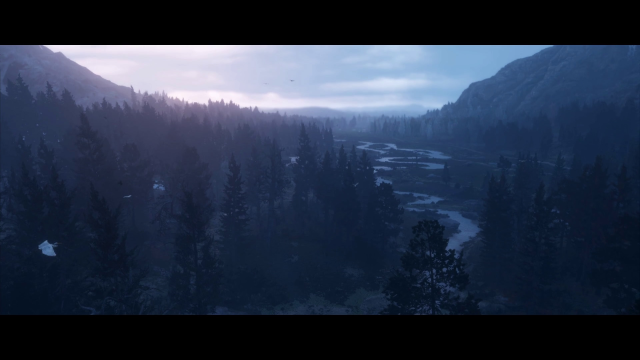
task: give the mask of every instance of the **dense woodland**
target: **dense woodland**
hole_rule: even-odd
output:
[[[335,305],[347,302],[356,293],[382,291],[388,303],[382,314],[480,314],[478,303],[484,297],[499,294],[512,300],[514,314],[584,314],[597,305],[619,314],[640,313],[640,151],[633,131],[639,132],[638,105],[631,101],[621,110],[604,104],[563,108],[554,124],[543,116],[530,120],[531,126],[499,123],[486,129],[459,125],[452,141],[462,143],[484,142],[489,151],[515,151],[516,161],[499,158],[500,176],[487,175],[478,238],[481,245],[480,262],[469,273],[462,254],[449,249],[440,223],[426,219],[416,223],[411,238],[400,239],[404,210],[389,183],[377,184],[368,152],[335,146],[332,130],[355,128],[362,119],[335,121],[265,113],[221,101],[180,106],[132,91],[131,104],[97,103],[88,108],[78,107],[68,91],[57,94],[50,87],[34,96],[19,76],[0,97],[1,133],[0,310],[2,314],[207,314],[222,306],[258,314],[316,295]],[[393,137],[426,136],[425,119],[378,118],[371,122],[371,131]],[[59,243],[56,257],[46,257],[36,249],[45,240]],[[545,175],[540,162],[555,159],[554,173]],[[402,255],[396,251],[397,242],[409,244]],[[451,176],[445,167],[442,181]]]

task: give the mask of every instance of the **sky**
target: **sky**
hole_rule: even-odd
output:
[[[314,45],[260,46],[236,45],[45,45],[55,52],[61,51],[65,56],[106,79],[120,85],[133,86],[136,91],[164,91],[171,96],[193,102],[206,103],[208,99],[231,101],[242,106],[256,106],[262,109],[316,107],[343,109],[420,105],[426,108],[439,108],[448,102],[455,102],[462,92],[471,83],[490,77],[511,61],[532,55],[551,45]]]

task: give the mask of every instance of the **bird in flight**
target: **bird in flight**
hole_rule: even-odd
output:
[[[264,83],[266,85],[269,83]]]
[[[294,82],[294,80],[289,80],[292,82]]]
[[[53,247],[57,247],[58,243],[51,244],[46,240],[37,247],[42,251],[43,255],[52,256],[56,256],[55,251],[54,253]]]
[[[124,196],[123,198],[131,198],[131,195],[126,195],[128,196]]]

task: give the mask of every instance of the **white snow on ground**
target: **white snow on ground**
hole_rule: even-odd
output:
[[[480,230],[478,226],[471,220],[463,217],[458,211],[437,210],[438,213],[449,215],[450,218],[460,223],[459,228],[460,232],[456,233],[449,239],[449,243],[447,249],[453,249],[460,252],[461,245],[476,235]]]

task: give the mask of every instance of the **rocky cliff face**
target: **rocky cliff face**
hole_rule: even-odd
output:
[[[0,91],[6,94],[6,85],[8,80],[15,81],[19,73],[32,92],[44,91],[47,81],[51,84],[54,90],[59,94],[63,88],[67,88],[75,98],[77,103],[84,106],[88,106],[94,102],[100,102],[104,97],[109,102],[113,103],[117,101],[121,104],[125,101],[131,101],[131,88],[117,85],[93,73],[89,70],[67,58],[60,52],[55,53],[44,46],[38,45],[0,45]]]
[[[623,103],[629,96],[637,96],[636,90],[640,84],[640,48],[636,45],[557,45],[543,50],[532,56],[514,61],[504,67],[492,77],[472,84],[464,91],[455,103],[443,106],[439,117],[459,118],[470,117],[480,117],[485,122],[493,122],[498,119],[508,120],[512,118],[516,120],[519,115],[536,115],[541,112],[553,118],[558,107],[574,101],[582,103],[601,100]]]

